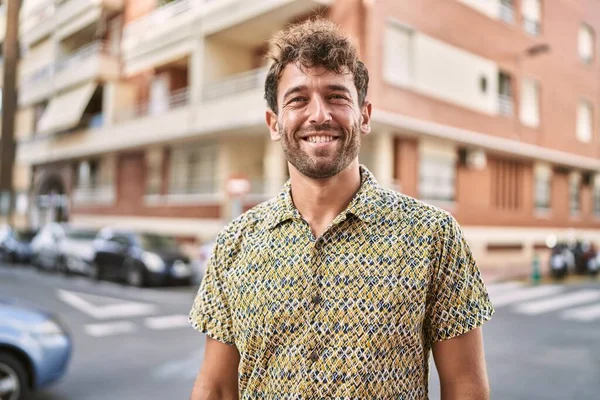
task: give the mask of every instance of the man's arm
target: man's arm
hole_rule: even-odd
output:
[[[476,328],[462,335],[447,340],[443,340],[433,343],[432,348],[434,359],[439,376],[441,389],[441,400],[489,400],[489,389],[484,352],[482,333],[481,328]]]
[[[193,388],[191,400],[238,400],[238,367],[240,359],[239,353],[236,347],[222,343],[207,336],[203,363]]]

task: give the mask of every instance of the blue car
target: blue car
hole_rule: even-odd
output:
[[[59,320],[48,313],[28,306],[22,305],[13,300],[0,298],[0,399],[24,399],[30,392],[47,385],[61,378],[65,373],[71,357],[72,347],[71,338]]]

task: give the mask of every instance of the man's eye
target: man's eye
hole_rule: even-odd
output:
[[[303,97],[294,97],[296,98],[293,98],[288,102],[291,103],[304,101],[307,99]]]
[[[347,100],[347,97],[343,95],[335,94],[330,96],[330,99],[339,100]]]

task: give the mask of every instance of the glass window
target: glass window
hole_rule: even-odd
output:
[[[419,195],[422,200],[434,202],[455,202],[455,162],[453,158],[441,155],[437,156],[429,154],[421,154],[419,172]]]

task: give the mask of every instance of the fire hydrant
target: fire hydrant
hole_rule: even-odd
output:
[[[533,285],[538,285],[541,279],[540,261],[539,256],[536,252],[533,257],[532,263],[531,280]]]

